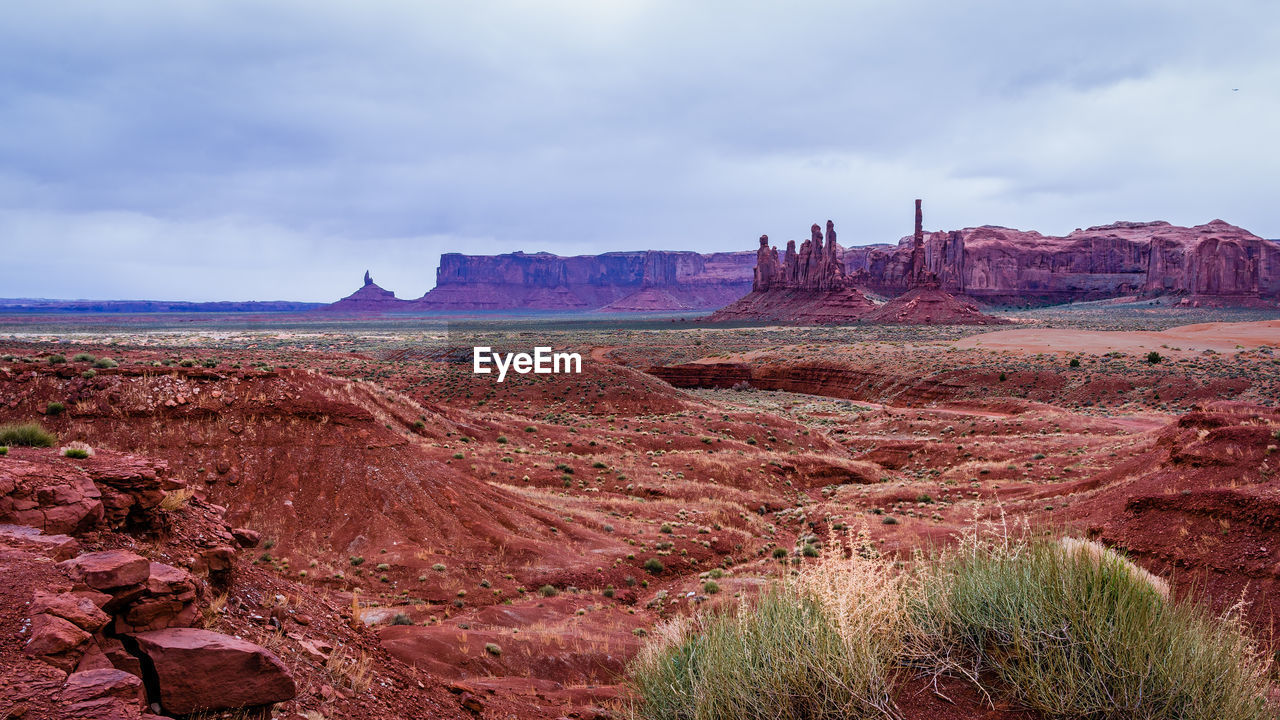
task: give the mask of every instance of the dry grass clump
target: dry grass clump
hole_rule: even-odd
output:
[[[345,648],[339,648],[330,653],[325,666],[327,672],[336,685],[347,687],[357,694],[367,692],[373,681],[372,657],[365,650],[352,653]]]
[[[194,490],[187,488],[183,488],[176,490],[167,492],[165,496],[159,504],[160,509],[166,511],[175,511],[185,506],[190,499],[194,496]]]
[[[774,586],[750,605],[662,625],[628,669],[638,700],[629,710],[635,720],[698,720],[704,718],[900,718],[893,700],[896,679],[905,672],[966,677],[990,698],[1005,697],[1048,718],[1079,720],[1213,720],[1223,718],[1264,719],[1271,662],[1245,632],[1237,611],[1219,618],[1195,603],[1170,601],[1167,584],[1096,542],[1019,539],[973,532],[954,549],[916,558],[904,568],[878,556],[861,534],[848,546],[830,543],[820,561],[794,579]]]

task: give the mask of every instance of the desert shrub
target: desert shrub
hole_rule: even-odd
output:
[[[1146,361],[1151,364],[1156,364],[1161,362],[1162,358],[1160,354],[1156,351],[1150,351],[1146,357]]]
[[[72,362],[84,362],[93,363],[97,358],[91,354],[87,353],[78,353],[72,357]]]
[[[638,700],[628,708],[634,720],[713,718],[896,718],[891,699],[899,673],[954,674],[979,683],[986,696],[1008,698],[1044,717],[1065,720],[1206,720],[1227,718],[1264,719],[1271,661],[1245,633],[1237,613],[1216,618],[1200,604],[1169,602],[1163,582],[1095,542],[983,540],[972,534],[958,548],[918,560],[902,570],[865,543],[845,559],[845,550],[833,542],[820,561],[790,581],[765,590],[755,604],[663,624],[628,667],[628,678]]]
[[[703,592],[709,595],[719,593],[721,588],[715,581],[709,580],[703,583],[702,588]]]
[[[764,593],[750,612],[713,614],[695,620],[679,619],[659,627],[656,640],[647,644],[629,667],[631,685],[640,703],[632,707],[632,717],[645,720],[682,720],[696,718],[799,719],[891,718],[892,645],[847,643],[833,618],[819,600],[805,593],[778,587]]]
[[[65,364],[67,361],[64,355],[57,354],[53,354],[46,359],[49,364]]]
[[[914,624],[912,645],[926,662],[941,670],[963,667],[990,680],[988,690],[1015,697],[1022,704],[1049,717],[1105,720],[1174,718],[1192,720],[1267,718],[1264,702],[1270,665],[1233,617],[1217,618],[1198,604],[1169,602],[1156,584],[1121,557],[1077,544],[1066,547],[1043,539],[1032,543],[966,543],[962,550],[940,558],[921,583],[912,612]]]
[[[413,621],[411,617],[405,613],[401,612],[397,612],[393,617],[390,624],[399,626],[414,625]]]
[[[55,401],[53,402],[49,402],[46,406],[46,415],[54,416],[59,415],[64,412],[66,408],[64,403]]]
[[[8,446],[0,446],[0,456],[2,456],[7,455],[9,450]]]
[[[784,558],[788,555],[788,551],[784,548],[780,547],[775,547],[772,552],[772,557],[776,559],[780,559]]]
[[[804,557],[815,558],[820,554],[816,546],[810,543],[805,543],[801,549],[801,553]]]
[[[669,534],[673,533],[673,528],[671,524],[665,522],[660,526],[659,531],[660,533]]]
[[[435,563],[432,567],[433,570],[437,572],[444,572],[448,569],[444,564],[440,563]]]
[[[92,368],[85,370],[81,373],[81,377],[85,379],[90,379],[96,376],[97,372]]]
[[[539,594],[544,597],[552,597],[558,595],[559,591],[553,586],[548,584],[540,587],[538,591]]]
[[[1076,368],[1080,367],[1081,364],[1079,358],[1072,358],[1069,362],[1069,367]]]
[[[650,558],[643,563],[643,568],[647,571],[653,574],[660,574],[665,568],[664,564],[659,559],[655,557],[654,558]]]
[[[349,562],[353,567],[357,567],[364,563],[365,559],[363,556],[349,556]]]
[[[496,657],[502,655],[502,649],[498,644],[494,643],[486,643],[484,648],[487,653]]]
[[[67,447],[62,450],[62,456],[72,459],[87,459],[90,455],[90,451],[83,448],[79,448]]]
[[[8,446],[52,447],[58,439],[37,423],[21,423],[15,424],[0,425],[0,444]]]
[[[105,369],[114,368],[118,366],[117,362],[110,358],[99,358],[93,362],[94,368]]]

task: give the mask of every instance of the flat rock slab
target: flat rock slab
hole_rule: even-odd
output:
[[[185,714],[201,710],[212,710],[261,705],[289,700],[296,695],[295,681],[279,658],[261,646],[213,631],[193,628],[170,628],[135,634],[140,651],[150,659],[158,679],[161,706],[170,714]]]
[[[59,564],[75,581],[82,582],[90,588],[105,591],[142,583],[146,581],[150,575],[151,563],[145,558],[126,550],[108,550],[97,552],[87,553]]]

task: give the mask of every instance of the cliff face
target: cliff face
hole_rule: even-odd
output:
[[[749,252],[705,254],[676,251],[610,252],[592,256],[562,257],[546,253],[481,256],[453,253],[442,255],[435,288],[414,303],[423,310],[496,310],[511,309],[651,311],[713,309],[731,302],[749,291],[755,257]]]
[[[925,268],[937,277],[942,290],[967,295],[992,304],[1056,303],[1134,295],[1182,295],[1190,302],[1245,305],[1274,303],[1280,296],[1280,243],[1264,239],[1219,219],[1190,229],[1160,222],[1122,222],[1075,231],[1060,237],[990,226],[924,234],[923,251]],[[881,294],[898,295],[910,287],[912,238],[905,238],[896,246],[881,245],[854,249],[843,256],[845,271],[864,287]]]

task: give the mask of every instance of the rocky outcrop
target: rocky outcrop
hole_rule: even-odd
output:
[[[788,242],[784,255],[780,258],[777,249],[769,246],[768,235],[761,236],[751,293],[712,314],[707,320],[713,322],[738,321],[763,321],[799,324],[845,323],[857,321],[873,312],[876,306],[853,285],[846,273],[841,258],[844,250],[838,245],[833,221],[827,220],[825,235],[818,223],[811,226],[809,239],[802,242],[797,251],[795,241]]]
[[[452,253],[441,255],[436,287],[414,303],[422,311],[497,310],[525,309],[546,310],[667,311],[717,309],[749,291],[755,258],[748,252],[703,254],[683,251],[641,251],[565,257],[544,253],[528,254],[519,252],[494,256],[481,256]]]
[[[895,246],[884,245],[856,248],[844,254],[845,269],[861,286],[880,294],[893,296],[911,288],[913,271],[920,266],[912,258],[921,258],[925,270],[937,277],[941,290],[998,305],[1046,304],[1120,297],[1173,295],[1192,303],[1224,305],[1271,305],[1280,299],[1280,244],[1219,220],[1193,227],[1178,227],[1165,222],[1121,222],[1078,230],[1060,237],[993,226],[924,233],[919,251],[913,237],[904,238]]]
[[[168,470],[165,464],[110,452],[97,452],[90,458],[78,461],[33,462],[16,458],[10,459],[0,466],[0,522],[36,528],[47,534],[78,533],[102,525],[113,528],[132,522],[143,522],[149,511],[157,506],[168,490],[180,487],[182,483],[167,476]]]
[[[336,302],[316,309],[315,312],[334,314],[367,315],[413,312],[415,307],[412,301],[397,299],[394,292],[382,288],[373,282],[370,272],[366,270],[362,287],[350,295]]]
[[[295,681],[282,661],[272,653],[258,645],[226,635],[201,629],[183,628],[140,633],[133,638],[153,668],[160,688],[159,702],[165,711],[172,714],[185,714],[201,710],[212,710],[269,704],[290,699],[296,694]]]
[[[59,717],[149,720],[148,700],[174,713],[265,704],[294,697],[293,677],[275,656],[257,645],[217,632],[191,629],[201,619],[198,604],[210,583],[225,584],[230,576],[237,543],[256,544],[257,533],[243,528],[236,532],[222,519],[222,508],[207,506],[194,516],[186,509],[182,518],[199,518],[181,558],[192,571],[152,559],[124,547],[82,553],[77,538],[40,532],[64,530],[100,547],[108,536],[118,543],[129,536],[116,530],[132,528],[172,536],[172,512],[158,508],[167,491],[184,485],[168,476],[166,464],[103,450],[73,462],[50,450],[24,449],[0,463],[0,519],[25,525],[0,525],[0,550],[6,564],[42,556],[18,575],[30,577],[32,565],[46,567],[44,579],[28,591],[21,651],[28,665],[24,687],[55,680],[62,689],[45,697],[60,709]],[[0,658],[0,668],[14,661]]]

